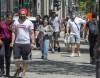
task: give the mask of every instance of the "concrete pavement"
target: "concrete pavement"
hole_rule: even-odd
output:
[[[49,60],[45,61],[41,59],[41,54],[40,50],[33,50],[32,53],[32,61],[29,62],[28,71],[26,75],[27,75],[27,78],[95,78],[95,65],[90,65],[89,63],[90,61],[88,48],[90,47],[86,44],[82,44],[81,47],[81,57],[77,57],[77,53],[76,52],[75,57],[71,58],[73,57],[69,57],[70,55],[67,51],[63,42],[63,35],[61,35],[60,41],[61,51],[60,53],[56,52],[53,55],[50,51],[49,54],[48,59]],[[12,77],[10,78],[15,78],[13,77],[15,70],[15,66],[12,58],[11,71],[11,75]],[[3,76],[2,78],[4,78]],[[20,75],[21,77],[21,74]]]

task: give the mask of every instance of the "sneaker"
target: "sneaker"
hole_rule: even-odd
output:
[[[27,78],[24,71],[22,73],[22,78]]]
[[[60,46],[58,49],[58,52],[60,52]]]
[[[44,60],[47,60],[47,57],[44,57]]]
[[[19,75],[23,70],[20,66],[20,69],[17,69],[14,75],[14,77],[18,77]]]
[[[54,49],[52,49],[51,53],[55,53]]]
[[[74,53],[71,53],[70,57],[74,57]]]
[[[44,59],[44,56],[42,54],[41,59]]]
[[[78,57],[82,56],[81,55],[80,51],[78,51]]]

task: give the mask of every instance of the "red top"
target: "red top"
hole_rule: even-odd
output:
[[[0,24],[0,39],[11,39],[11,35],[12,33],[11,28],[12,30],[12,24],[8,25],[7,25],[5,21],[1,21]]]

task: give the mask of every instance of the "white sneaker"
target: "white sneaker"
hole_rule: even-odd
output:
[[[27,78],[24,71],[22,73],[22,78]]]
[[[80,51],[78,51],[78,57],[82,56],[81,55]]]
[[[71,53],[70,57],[74,57],[74,53]]]

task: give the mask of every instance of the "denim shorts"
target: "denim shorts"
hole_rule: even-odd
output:
[[[31,53],[31,45],[29,44],[23,44],[15,43],[13,48],[14,58],[16,60],[20,59],[22,55],[22,59],[25,60],[29,60],[29,56]]]
[[[73,43],[78,43],[79,45],[80,41],[80,35],[76,35],[72,34],[70,36],[70,42]]]

